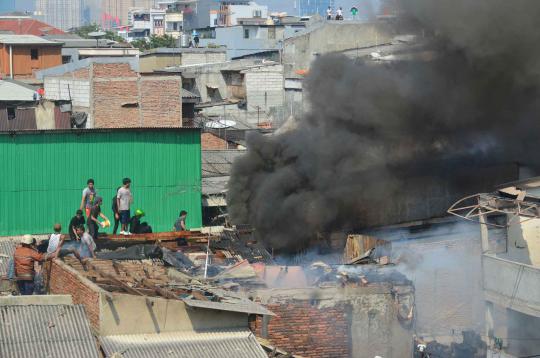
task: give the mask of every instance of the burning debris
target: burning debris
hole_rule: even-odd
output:
[[[408,193],[412,186],[422,187],[424,197],[442,193],[434,200],[424,204],[422,214],[429,217],[444,215],[451,203],[466,193],[484,191],[491,185],[485,178],[471,178],[472,173],[479,168],[524,161],[532,167],[538,167],[538,160],[529,155],[540,127],[536,118],[539,111],[540,80],[537,20],[540,13],[540,2],[531,0],[511,2],[499,0],[453,1],[403,0],[402,4],[412,20],[416,22],[427,47],[438,54],[429,60],[403,61],[378,66],[337,56],[321,56],[315,63],[305,81],[311,107],[306,116],[299,119],[293,129],[271,136],[255,134],[248,137],[248,154],[234,162],[228,197],[229,211],[234,222],[252,224],[260,237],[274,249],[293,252],[308,246],[318,232],[367,227],[418,219],[418,215],[406,214],[413,194]],[[398,213],[385,217],[381,216],[392,209]],[[414,185],[413,178],[417,178],[423,185]]]

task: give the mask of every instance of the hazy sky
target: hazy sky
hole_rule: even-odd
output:
[[[256,3],[263,5],[267,5],[271,11],[282,11],[286,12],[291,15],[297,15],[298,13],[297,5],[299,0],[255,0]],[[367,4],[365,3],[371,3],[376,9],[379,0],[334,0],[335,7],[343,7],[345,13],[347,17],[349,9],[353,6],[361,8]]]

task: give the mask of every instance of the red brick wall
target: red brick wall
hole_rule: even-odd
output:
[[[139,100],[137,86],[137,78],[122,80],[113,80],[95,79],[92,84],[93,86],[93,108],[94,128],[100,128],[138,127],[142,127],[138,105]]]
[[[228,142],[223,139],[211,133],[202,133],[201,136],[201,149],[204,150],[224,150],[228,149]]]
[[[312,305],[307,301],[293,301],[289,302],[275,303],[264,305],[278,316],[271,317],[267,327],[267,338],[273,345],[282,350],[308,358],[322,357],[329,358],[350,357],[350,324],[347,318],[347,307],[343,305],[337,305],[332,307],[322,308]],[[258,336],[262,337],[263,327],[263,320],[260,316],[251,323],[251,329]]]
[[[142,127],[182,127],[182,82],[180,76],[162,76],[140,77],[138,73],[132,70],[129,64],[124,63],[116,64],[93,64],[92,98],[94,127],[99,128]]]
[[[182,127],[182,82],[180,77],[176,76],[174,77],[142,77],[140,86],[141,96],[141,106],[143,121],[143,126],[148,127]]]
[[[71,73],[72,77],[76,79],[88,79],[89,77],[89,69],[87,68],[82,68]]]
[[[96,78],[108,78],[108,79],[116,77],[136,77],[138,76],[137,72],[133,71],[129,63],[117,63],[105,64],[93,63],[93,77]]]
[[[52,294],[68,294],[72,296],[74,304],[83,304],[91,326],[97,330],[99,329],[100,307],[100,295],[97,286],[92,286],[83,281],[80,276],[70,270],[67,265],[60,263],[55,259],[51,264],[49,284],[49,292]]]

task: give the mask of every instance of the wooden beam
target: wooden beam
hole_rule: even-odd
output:
[[[125,290],[128,292],[136,295],[145,296],[145,294],[141,292],[136,289],[131,287],[120,280],[113,275],[108,273],[104,271],[93,263],[94,262],[88,261],[87,263],[93,270],[97,272],[102,276],[109,279],[116,284],[120,286]]]

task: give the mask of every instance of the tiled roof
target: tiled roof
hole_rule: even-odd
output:
[[[82,305],[31,305],[21,306],[0,306],[0,357],[20,358],[37,357],[66,357],[89,358],[99,358],[96,342],[90,330],[89,324]]]
[[[248,330],[237,330],[235,331],[216,332],[208,333],[180,332],[153,334],[125,335],[108,336],[100,337],[101,345],[107,357],[111,357],[115,353],[120,353],[122,358],[171,357],[194,358],[212,358],[216,357],[225,358],[266,358],[267,356],[253,334]]]
[[[65,32],[61,30],[43,22],[37,20],[31,19],[0,19],[0,31],[9,31],[15,34],[20,35],[33,35],[37,36],[50,35],[56,35],[65,34]]]
[[[228,176],[230,173],[232,165],[235,159],[245,154],[247,152],[240,150],[202,150],[202,174],[203,178],[212,177]]]

